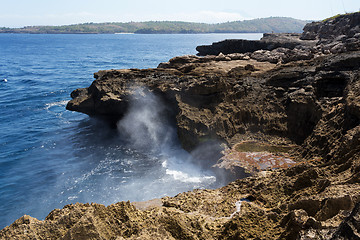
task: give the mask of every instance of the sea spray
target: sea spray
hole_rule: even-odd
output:
[[[153,94],[146,88],[137,88],[131,97],[129,110],[125,115],[123,119],[118,122],[117,126],[120,134],[125,139],[134,147],[138,149],[144,149],[154,151],[158,151],[161,149],[169,148],[173,143],[175,139],[175,129],[170,125],[169,117],[165,115],[166,107],[157,96]]]
[[[88,86],[93,73],[101,69],[119,69],[136,68],[143,69],[154,67],[172,57],[196,53],[194,46],[201,44],[208,44],[228,38],[242,38],[255,37],[247,34],[185,34],[176,36],[159,34],[150,37],[139,34],[130,36],[105,34],[100,35],[88,34],[84,35],[20,34],[0,34],[0,76],[1,103],[0,114],[0,127],[2,135],[0,142],[1,153],[0,182],[0,229],[10,224],[22,215],[27,214],[42,220],[53,208],[61,208],[66,204],[78,202],[93,202],[109,204],[124,200],[137,201],[190,190],[200,184],[169,182],[162,181],[174,179],[166,174],[161,164],[165,159],[138,151],[131,146],[119,140],[118,133],[102,122],[83,114],[67,111],[62,104],[56,105],[50,104],[69,100],[69,93],[77,88]],[[172,185],[171,191],[162,191],[161,185]],[[157,182],[160,188],[147,192],[150,184],[154,189]],[[257,40],[263,35],[255,33]],[[204,182],[201,187],[209,188]],[[136,192],[127,192],[136,188]],[[9,81],[3,82],[4,77]]]
[[[210,151],[203,146],[195,151],[194,155],[200,157],[194,160],[194,157],[180,147],[174,124],[169,113],[171,111],[164,101],[147,89],[139,87],[135,90],[130,102],[130,106],[128,111],[125,115],[123,119],[119,121],[117,125],[120,134],[127,139],[134,148],[150,151],[161,156],[162,162],[162,166],[165,171],[166,175],[170,176],[177,181],[189,183],[193,183],[195,187],[201,187],[200,183],[207,182],[207,184],[216,182],[216,178],[208,171],[201,167],[204,164],[198,164],[202,156],[206,156]]]

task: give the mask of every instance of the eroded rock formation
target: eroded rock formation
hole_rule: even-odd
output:
[[[138,86],[142,86],[159,96],[169,107],[167,113],[177,124],[179,138],[186,149],[191,150],[201,142],[211,139],[218,139],[231,147],[240,142],[248,140],[279,146],[291,145],[293,149],[289,153],[297,163],[293,166],[285,169],[268,169],[235,181],[222,188],[214,190],[197,190],[145,203],[120,202],[107,207],[97,204],[77,204],[54,210],[42,222],[25,215],[10,226],[0,231],[0,238],[9,239],[238,239],[357,239],[359,235],[360,168],[360,65],[359,12],[324,21],[307,25],[301,40],[300,35],[264,36],[272,41],[267,42],[263,39],[252,46],[249,42],[239,41],[241,51],[225,51],[213,56],[188,56],[176,57],[154,69],[134,69],[101,71],[95,74],[96,79],[89,88],[75,90],[72,94],[73,100],[69,102],[67,109],[105,118],[111,122],[115,122],[122,117],[129,105],[129,98]],[[343,22],[347,22],[347,31],[335,30],[325,38],[321,29],[341,28]],[[255,45],[270,44],[272,48],[259,48]],[[283,41],[290,36],[288,46]]]

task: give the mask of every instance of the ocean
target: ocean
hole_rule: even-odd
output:
[[[191,54],[196,54],[196,46],[232,38],[259,39],[263,34],[178,34],[170,35],[106,34],[102,35],[22,34],[0,34],[0,207],[0,230],[25,214],[43,220],[51,210],[76,202],[94,202],[107,205],[120,201],[141,201],[168,196],[198,188],[212,188],[220,186],[213,173],[196,165],[187,152],[181,149],[176,137],[174,126],[168,126],[170,135],[160,141],[160,147],[147,144],[146,148],[125,140],[120,130],[108,127],[105,123],[82,114],[65,110],[66,103],[70,100],[70,93],[77,88],[88,87],[93,80],[93,73],[107,69],[142,68],[153,68],[175,56]],[[149,110],[146,104],[138,103],[140,112],[130,114],[135,120],[139,116],[148,116]],[[152,124],[151,117],[145,120],[154,130],[157,135],[162,124]],[[124,130],[131,122],[123,121],[119,124]],[[151,139],[152,136],[142,135],[141,139]],[[151,97],[151,101],[156,102],[155,98]]]

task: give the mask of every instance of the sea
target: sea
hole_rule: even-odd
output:
[[[151,109],[159,103],[155,95],[134,103],[133,111],[127,114],[124,121],[119,122],[118,128],[111,128],[105,123],[81,113],[67,111],[65,107],[73,90],[89,86],[94,79],[93,74],[99,70],[137,68],[155,68],[161,62],[165,62],[174,56],[196,54],[195,46],[209,44],[226,39],[260,39],[263,34],[156,34],[152,35],[132,34],[0,34],[0,230],[25,214],[43,220],[50,211],[68,204],[94,202],[107,205],[121,201],[142,201],[169,196],[199,188],[216,188],[220,183],[209,169],[204,169],[185,151],[181,147],[177,139],[175,126],[156,121],[158,112]]]

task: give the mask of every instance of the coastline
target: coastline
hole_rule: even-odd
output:
[[[73,34],[93,33],[104,34],[110,34],[122,32],[127,32],[143,34],[178,34],[215,33],[243,33],[256,32],[260,33],[265,32],[300,32],[305,24],[310,21],[307,21],[284,17],[271,17],[244,21],[238,21],[214,24],[174,21],[158,21],[136,22],[131,22],[123,23],[119,22],[107,23],[86,23],[58,26],[28,26],[20,28],[12,28],[0,27],[0,33],[39,33],[48,34],[53,33],[64,34],[68,33]]]
[[[221,139],[231,148],[240,142],[249,140],[281,146],[295,145],[290,153],[299,163],[295,166],[283,169],[256,169],[246,178],[239,179],[222,188],[214,190],[198,190],[160,199],[162,204],[143,211],[136,208],[127,201],[105,207],[99,204],[77,204],[65,206],[62,210],[55,210],[42,222],[25,215],[9,227],[0,231],[0,236],[42,237],[76,239],[91,237],[96,239],[122,236],[134,239],[138,238],[200,239],[245,238],[255,236],[261,239],[296,238],[304,239],[308,236],[343,236],[354,233],[343,231],[344,226],[359,213],[359,168],[358,164],[360,113],[359,79],[360,45],[351,28],[345,37],[339,38],[338,32],[320,31],[328,25],[337,26],[337,21],[330,20],[315,27],[317,23],[306,25],[301,41],[308,41],[309,45],[300,44],[291,49],[289,42],[270,38],[263,40],[266,49],[258,49],[252,52],[207,55],[206,51],[214,51],[214,45],[202,48],[204,57],[192,56],[176,57],[154,69],[134,69],[101,71],[95,74],[96,79],[89,88],[75,90],[72,94],[73,100],[68,104],[67,109],[82,112],[92,116],[106,115],[109,121],[117,121],[128,104],[126,97],[132,94],[133,90],[128,84],[134,82],[156,93],[169,103],[177,122],[179,139],[189,152],[206,139]],[[231,175],[235,178],[241,178],[248,168],[231,161],[224,170],[226,176]],[[232,49],[225,40],[216,49]],[[343,17],[359,19],[359,14]],[[269,49],[276,41],[280,46]],[[258,43],[248,42],[250,47]]]

